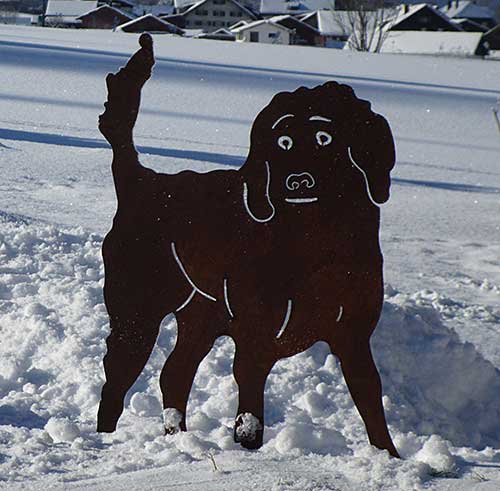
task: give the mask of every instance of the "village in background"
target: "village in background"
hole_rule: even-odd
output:
[[[500,60],[500,0],[432,0],[427,3],[408,0],[403,3],[395,0],[149,0],[108,0],[0,0],[0,23],[81,29],[105,29],[130,33],[150,32],[202,39],[321,47],[376,52],[473,56]]]

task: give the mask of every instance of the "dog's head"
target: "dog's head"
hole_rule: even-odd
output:
[[[372,112],[369,102],[357,98],[351,87],[332,82],[310,89],[302,87],[292,93],[284,92],[277,94],[268,106],[259,113],[252,127],[250,152],[242,171],[245,179],[244,200],[247,211],[256,221],[264,222],[272,219],[283,206],[313,206],[343,198],[356,199],[356,195],[367,198],[376,206],[389,199],[390,172],[395,162],[395,152],[392,134],[388,124],[383,117]]]

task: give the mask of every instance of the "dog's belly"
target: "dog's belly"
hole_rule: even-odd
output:
[[[383,292],[381,268],[370,271],[356,271],[339,267],[335,268],[331,267],[295,276],[293,272],[288,271],[279,276],[282,272],[281,268],[269,266],[265,275],[261,269],[239,270],[230,275],[225,284],[224,305],[230,317],[224,334],[232,336],[238,345],[255,346],[254,350],[262,350],[264,346],[271,348],[277,359],[294,355],[307,349],[318,341],[322,340],[334,345],[342,340],[346,333],[350,337],[355,333],[361,338],[369,337],[377,322],[382,303]]]

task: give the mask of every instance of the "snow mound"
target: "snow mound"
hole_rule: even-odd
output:
[[[103,271],[100,250],[102,238],[79,229],[64,230],[3,214],[0,218],[0,327],[2,336],[0,363],[0,437],[3,444],[0,472],[7,479],[37,479],[39,475],[68,469],[73,479],[88,477],[87,463],[92,466],[92,475],[107,475],[205,459],[208,452],[242,451],[231,440],[237,404],[237,388],[232,376],[233,342],[227,338],[218,340],[198,370],[188,407],[187,422],[190,432],[165,438],[158,386],[159,373],[176,339],[176,324],[173,315],[164,320],[155,349],[145,369],[127,396],[125,410],[115,434],[95,434],[95,419],[103,380],[102,363],[108,331],[108,320],[102,297]],[[469,344],[460,342],[456,333],[443,324],[434,308],[418,304],[421,295],[403,295],[391,290],[372,344],[383,381],[385,407],[392,434],[401,453],[441,470],[451,469],[454,462],[447,443],[479,448],[500,445],[500,373]],[[354,457],[370,463],[374,457],[362,457],[368,450],[365,430],[344,383],[338,361],[331,355],[325,343],[318,343],[307,351],[277,363],[267,382],[265,398],[266,426],[263,452],[278,456],[318,454],[349,460]],[[415,476],[421,476],[421,467],[415,467]],[[378,458],[382,467],[388,465],[383,457]]]
[[[292,452],[316,453],[326,455],[344,455],[350,453],[345,438],[337,431],[321,427],[316,427],[312,425],[303,423],[289,424],[276,436],[275,447],[282,454],[288,454]]]
[[[443,439],[436,435],[432,435],[419,452],[415,456],[416,459],[429,465],[438,472],[449,472],[453,470],[454,464],[454,460],[449,450],[448,444]]]
[[[400,431],[412,431],[425,435],[438,434],[450,441],[455,445],[482,448],[489,445],[498,446],[500,439],[500,372],[476,350],[472,344],[461,342],[456,332],[443,324],[437,311],[421,304],[419,292],[413,295],[395,294],[385,302],[382,318],[372,340],[374,355],[384,383],[384,391],[388,396],[386,403],[388,418]]]
[[[65,418],[50,418],[44,428],[53,441],[55,443],[68,442],[72,442],[81,435],[78,426],[74,423]]]

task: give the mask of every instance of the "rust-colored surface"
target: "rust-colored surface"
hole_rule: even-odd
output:
[[[98,431],[113,432],[123,409],[123,398],[144,367],[154,345],[162,317],[174,311],[178,324],[178,340],[159,378],[165,407],[180,416],[178,424],[167,421],[166,433],[186,429],[185,416],[187,400],[198,365],[220,335],[231,336],[236,344],[234,375],[239,388],[239,404],[234,438],[247,448],[259,448],[262,443],[264,385],[269,372],[278,360],[301,352],[322,339],[338,357],[352,397],[364,421],[371,443],[398,456],[387,429],[381,399],[381,382],[371,354],[369,340],[379,318],[383,299],[382,255],[379,244],[379,204],[389,199],[390,173],[395,161],[393,138],[386,120],[371,111],[369,102],[358,99],[350,87],[331,82],[312,89],[301,88],[291,93],[278,93],[258,115],[252,127],[250,154],[240,170],[216,171],[205,174],[184,171],[176,175],[161,174],[140,165],[131,134],[139,108],[141,88],[150,75],[154,61],[151,37],[142,35],[141,48],[117,75],[107,75],[108,99],[99,127],[113,149],[113,174],[119,203],[114,222],[102,246],[105,266],[105,301],[110,317],[111,332],[107,340],[108,351],[104,360],[106,377],[98,417]],[[243,431],[240,427],[247,412],[254,416],[254,431]]]

